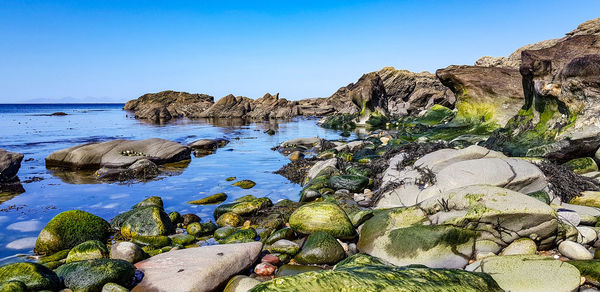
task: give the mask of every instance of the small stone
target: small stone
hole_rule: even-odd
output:
[[[264,263],[268,263],[274,265],[276,265],[280,263],[280,259],[276,256],[271,254],[266,254],[266,255],[262,257],[261,262]]]
[[[228,226],[235,227],[239,226],[242,220],[242,219],[238,214],[231,212],[227,212],[223,214],[216,220],[216,224],[220,227]]]
[[[291,153],[288,157],[291,161],[294,161],[299,160],[299,159],[304,157],[304,155],[299,151],[295,151]]]
[[[254,270],[255,273],[260,276],[268,276],[273,275],[277,267],[269,263],[264,263],[264,262],[257,265]]]
[[[578,226],[577,229],[579,233],[578,235],[577,242],[584,245],[588,244],[595,241],[597,238],[597,233],[593,228],[584,226]]]
[[[504,249],[501,255],[526,255],[535,254],[537,249],[536,243],[532,240],[528,238],[521,238],[514,241],[508,246]]]
[[[593,258],[593,255],[582,245],[578,243],[571,241],[564,241],[559,244],[558,249],[561,254],[570,259],[577,260],[588,260]]]
[[[182,216],[183,220],[183,225],[186,226],[189,224],[196,222],[200,222],[201,220],[202,219],[198,216],[194,214],[188,213],[190,214],[185,214]]]
[[[243,189],[249,189],[255,186],[256,184],[256,183],[250,180],[243,180],[236,182],[232,185],[237,186]]]
[[[141,247],[133,243],[125,241],[115,243],[111,246],[110,255],[110,259],[121,259],[127,261],[131,263],[135,263],[142,260],[146,257],[144,252]]]

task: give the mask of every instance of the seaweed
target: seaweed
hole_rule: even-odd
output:
[[[317,162],[317,158],[302,158],[291,162],[285,165],[274,173],[282,176],[288,179],[290,182],[299,184],[302,183],[308,172],[313,165]]]
[[[579,175],[568,169],[567,167],[547,162],[544,162],[538,165],[539,169],[544,173],[549,183],[550,188],[556,195],[560,197],[563,202],[567,202],[576,197],[581,196],[581,192],[586,191],[600,191],[600,182],[594,179]]]

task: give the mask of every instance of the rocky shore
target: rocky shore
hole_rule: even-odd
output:
[[[137,118],[159,122],[177,118],[232,118],[255,119],[289,118],[300,115],[323,116],[321,126],[339,130],[342,137],[359,126],[365,134],[358,139],[327,140],[317,137],[300,137],[272,147],[291,161],[277,173],[302,186],[297,200],[272,201],[269,197],[248,195],[231,201],[224,192],[188,202],[192,204],[218,204],[210,221],[191,213],[166,212],[161,196],[149,196],[109,221],[79,209],[58,213],[40,232],[31,261],[0,266],[0,290],[149,291],[600,291],[600,110],[600,18],[584,23],[563,38],[541,42],[518,50],[509,57],[481,58],[475,66],[450,66],[435,73],[415,73],[387,68],[363,75],[356,83],[343,87],[328,98],[291,101],[268,94],[257,100],[229,95],[214,103],[211,96],[173,92],[149,94],[127,103],[125,109],[134,111]],[[51,154],[45,164],[76,171],[92,169],[98,178],[112,181],[150,179],[160,173],[162,165],[190,160],[192,154],[210,153],[228,142],[221,139],[199,140],[187,145],[161,139],[119,140],[74,146]],[[23,155],[0,151],[0,183],[14,182]],[[229,177],[225,181],[246,191],[257,184],[249,179]]]

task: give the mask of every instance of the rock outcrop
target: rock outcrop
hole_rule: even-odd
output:
[[[19,153],[10,152],[2,149],[0,149],[0,184],[13,181],[18,180],[17,175],[19,169],[24,156],[23,154]]]
[[[191,94],[186,92],[168,91],[164,91],[156,93],[150,93],[143,95],[137,99],[131,100],[126,103],[123,109],[135,112],[135,118],[147,120],[158,123],[168,121],[172,119],[183,117],[193,117],[198,113],[207,110],[214,102],[214,97],[204,94]]]
[[[204,118],[235,118],[256,120],[281,119],[291,118],[299,115],[299,111],[297,102],[289,101],[285,99],[280,99],[278,94],[272,95],[268,93],[256,100],[241,96],[228,95],[220,99],[213,105],[205,111],[189,117],[193,118],[197,117]]]

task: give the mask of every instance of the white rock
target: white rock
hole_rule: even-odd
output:
[[[561,254],[570,259],[575,260],[588,260],[593,259],[593,255],[582,245],[578,243],[571,241],[564,241],[559,244],[558,249]]]
[[[337,160],[336,158],[332,158],[327,160],[321,161],[319,161],[312,166],[308,172],[305,181],[307,182],[311,180],[317,176],[321,171],[328,167],[332,167],[336,168],[337,166]]]
[[[125,241],[121,241],[116,243],[111,246],[110,254],[110,258],[115,259],[121,259],[127,261],[131,263],[135,263],[144,259],[145,258],[145,254],[141,248],[135,244],[130,242]]]
[[[595,230],[593,228],[584,226],[579,226],[578,228],[577,226],[578,233],[579,231],[577,242],[584,245],[588,244],[596,240],[597,238],[597,234]]]
[[[559,220],[573,226],[577,226],[579,225],[581,221],[581,217],[577,213],[573,211],[564,210],[562,211],[557,212]]]
[[[163,253],[136,264],[136,268],[144,273],[144,279],[131,291],[212,291],[227,281],[232,276],[246,269],[257,259],[263,244],[259,242],[246,243],[215,245],[184,249]]]
[[[532,240],[528,238],[521,238],[514,241],[510,244],[502,251],[501,255],[528,255],[535,254],[537,250],[536,243]]]

